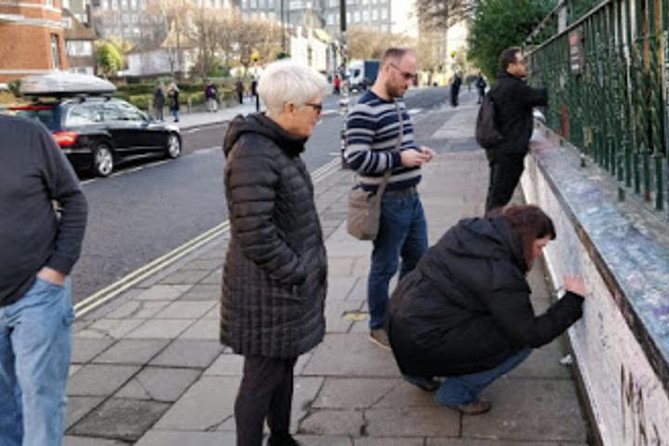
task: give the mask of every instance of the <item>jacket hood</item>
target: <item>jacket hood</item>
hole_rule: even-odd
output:
[[[487,219],[483,218],[462,219],[450,232],[450,236],[446,239],[446,249],[460,256],[501,259],[510,257],[520,268],[523,272],[527,272],[527,265],[523,253],[521,237],[512,230],[504,218]]]
[[[238,115],[230,122],[224,139],[223,148],[226,157],[228,156],[234,145],[239,139],[243,135],[247,133],[253,133],[261,135],[271,140],[276,143],[278,147],[291,156],[297,156],[304,151],[305,147],[306,139],[294,136],[289,133],[268,117],[263,113],[255,113],[247,116]]]

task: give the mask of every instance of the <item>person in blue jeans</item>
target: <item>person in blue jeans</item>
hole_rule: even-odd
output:
[[[438,404],[469,414],[485,413],[493,404],[480,398],[482,391],[494,381],[519,365],[528,357],[532,350],[550,342],[581,317],[583,297],[586,293],[583,281],[577,276],[564,276],[565,295],[541,315],[535,315],[530,300],[530,289],[525,276],[550,240],[556,236],[552,221],[540,208],[530,205],[510,205],[492,212],[487,218],[463,219],[448,231],[421,259],[415,269],[400,282],[392,298],[388,332],[395,359],[406,380],[426,390],[436,390],[435,399]],[[446,377],[441,384],[433,377]]]
[[[384,53],[377,78],[373,86],[362,95],[358,102],[348,113],[346,127],[346,148],[344,154],[348,166],[357,173],[358,185],[372,194],[376,192],[380,181],[386,172],[390,172],[388,183],[382,198],[379,231],[373,243],[370,272],[368,277],[367,298],[370,317],[369,324],[371,341],[382,347],[389,349],[389,343],[385,329],[387,307],[389,299],[389,282],[399,269],[401,278],[413,269],[427,248],[427,228],[422,205],[416,188],[421,179],[421,166],[431,160],[435,154],[433,150],[415,143],[413,125],[402,97],[416,78],[417,62],[415,54],[410,50],[403,48],[390,48]]]
[[[87,203],[72,168],[49,132],[38,122],[16,117],[0,116],[0,201],[0,446],[58,446],[62,444],[66,390],[71,348],[71,326],[74,316],[70,298],[71,288],[68,276],[79,256],[87,218]]]

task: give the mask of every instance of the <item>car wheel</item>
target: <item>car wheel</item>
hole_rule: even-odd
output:
[[[114,167],[114,158],[112,150],[109,144],[105,142],[100,142],[95,145],[92,152],[93,158],[92,168],[93,172],[96,176],[105,177],[109,176],[112,172]]]
[[[166,156],[173,159],[179,157],[181,153],[181,141],[178,135],[174,133],[170,133],[167,138],[167,142],[165,150],[166,152]]]

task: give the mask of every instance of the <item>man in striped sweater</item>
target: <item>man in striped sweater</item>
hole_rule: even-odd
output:
[[[427,248],[427,229],[423,210],[416,188],[421,178],[421,166],[431,160],[435,154],[431,148],[417,145],[414,139],[414,129],[402,97],[415,80],[417,63],[415,54],[411,50],[400,48],[390,48],[384,54],[377,79],[371,89],[365,92],[349,113],[347,118],[345,158],[350,167],[358,173],[358,181],[365,190],[375,191],[382,180],[386,171],[391,170],[391,175],[382,199],[382,208],[379,232],[374,242],[368,284],[368,304],[370,316],[370,340],[383,347],[390,348],[385,330],[386,312],[389,299],[389,282],[398,270],[401,256],[400,278],[412,270]],[[399,150],[395,149],[400,139]]]

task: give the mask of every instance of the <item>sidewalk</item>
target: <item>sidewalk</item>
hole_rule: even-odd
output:
[[[197,111],[190,113],[180,113],[179,120],[176,124],[182,131],[194,128],[217,124],[229,121],[239,114],[246,114],[255,112],[255,101],[250,98],[245,98],[244,104],[235,104],[229,107],[221,107],[217,112]],[[165,116],[165,122],[172,123],[172,117],[166,113]]]
[[[305,446],[506,446],[522,444],[528,446],[585,445],[587,431],[569,369],[558,363],[565,350],[561,339],[535,352],[520,368],[491,386],[485,395],[494,402],[491,413],[470,417],[436,406],[431,395],[403,381],[390,353],[369,343],[365,306],[365,284],[371,245],[352,239],[345,231],[346,196],[351,180],[349,172],[335,170],[316,181],[316,199],[326,238],[330,276],[326,309],[327,333],[324,342],[297,362],[292,427]],[[66,446],[113,446],[131,444],[142,446],[226,446],[235,444],[233,405],[241,374],[242,359],[218,344],[218,305],[221,271],[227,241],[226,236],[130,291],[109,306],[75,322],[74,348],[70,382]],[[428,220],[431,244],[461,217],[482,214],[488,168],[483,154],[474,144],[472,124],[476,113],[476,105],[463,105],[454,113],[449,107],[431,113],[415,125],[422,142],[439,150],[439,156],[425,169],[421,192]],[[535,269],[530,275],[536,312],[543,312],[549,303],[541,270]]]

